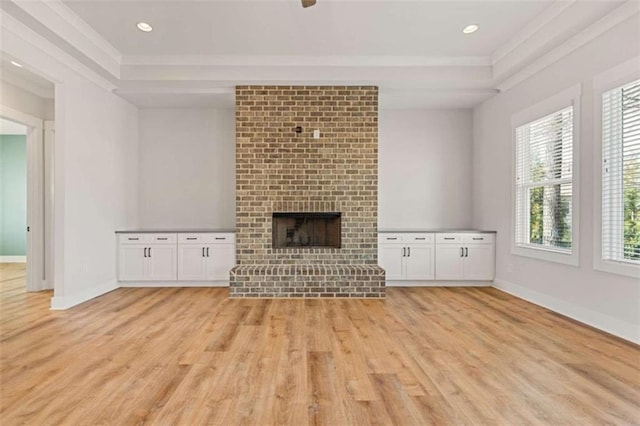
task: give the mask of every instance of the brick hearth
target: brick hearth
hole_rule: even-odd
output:
[[[377,266],[377,158],[378,92],[376,87],[314,86],[238,86],[236,90],[236,168],[237,266],[231,270],[230,297],[385,297],[385,271]],[[340,248],[272,248],[272,212],[342,212],[342,236]],[[320,138],[314,140],[312,131],[319,128]],[[296,126],[302,127],[302,134],[295,133]]]

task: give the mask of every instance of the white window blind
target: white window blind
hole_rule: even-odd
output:
[[[572,248],[573,130],[573,107],[570,106],[516,128],[516,183],[515,234],[517,246],[546,249],[570,253]]]
[[[603,93],[602,98],[602,223],[602,259],[640,264],[640,79],[623,86]]]

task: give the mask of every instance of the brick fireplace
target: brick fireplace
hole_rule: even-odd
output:
[[[237,266],[231,270],[230,297],[385,297],[384,271],[377,264],[377,195],[378,89],[371,86],[237,86],[236,91],[236,225]],[[276,218],[287,218],[279,224],[274,225]],[[283,244],[273,243],[279,234]],[[324,226],[318,218],[327,218]],[[334,226],[339,227],[337,241]],[[313,130],[319,131],[319,137],[314,137]]]

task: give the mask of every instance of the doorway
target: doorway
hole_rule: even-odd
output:
[[[0,119],[22,127],[25,142],[22,146],[22,180],[18,182],[14,179],[1,185],[5,194],[20,192],[23,201],[17,213],[8,212],[10,223],[3,223],[0,232],[3,242],[10,237],[9,243],[19,237],[26,247],[20,254],[26,262],[22,264],[26,274],[26,290],[31,292],[44,290],[53,288],[53,249],[54,245],[52,221],[53,213],[53,132],[55,84],[21,62],[18,58],[6,56],[0,51]],[[26,171],[26,186],[23,180]],[[0,260],[21,260],[20,258]]]
[[[9,266],[3,264],[10,264],[13,271],[24,270],[27,258],[27,127],[19,123],[5,119],[0,118],[0,261],[3,265],[3,270]]]
[[[0,156],[2,180],[0,198],[2,202],[0,237],[3,256],[0,261],[13,264],[11,270],[19,272],[20,268],[14,265],[23,263],[26,274],[26,291],[39,291],[53,288],[50,272],[45,269],[45,255],[53,241],[49,239],[45,240],[45,176],[44,121],[0,104],[0,123],[8,127],[6,132],[15,134],[3,135]]]

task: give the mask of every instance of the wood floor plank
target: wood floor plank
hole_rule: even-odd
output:
[[[51,292],[26,293],[24,264],[1,264],[0,269],[0,424],[92,424],[115,425],[160,424],[195,425],[392,425],[529,424],[640,425],[640,348],[492,288],[389,288],[386,300],[353,300],[333,299],[299,300],[229,299],[226,288],[122,288],[66,311],[49,311]]]

